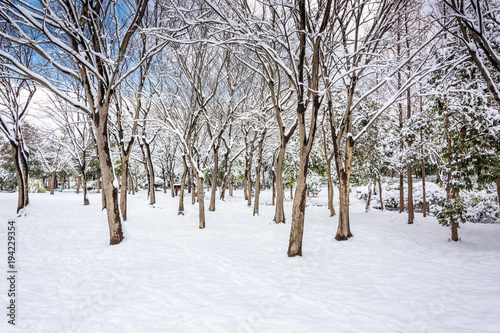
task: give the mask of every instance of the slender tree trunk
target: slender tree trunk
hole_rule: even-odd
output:
[[[273,174],[272,185],[272,205],[275,206],[276,202],[276,173],[273,169],[272,174]]]
[[[218,152],[219,149],[218,146],[213,148],[214,154],[214,166],[212,178],[211,195],[210,203],[209,207],[209,211],[215,211],[215,201],[217,188],[218,168],[218,157],[219,159]]]
[[[233,196],[233,183],[234,182],[230,181],[229,188],[229,194],[232,198]]]
[[[399,211],[400,213],[404,212],[405,205],[404,204],[404,177],[402,171],[400,174],[400,179],[399,192],[400,196],[399,205],[400,207]]]
[[[122,156],[122,168],[121,172],[120,195],[120,207],[123,220],[124,221],[128,220],[127,219],[127,189],[128,181],[129,167],[128,156]]]
[[[192,185],[192,204],[193,206],[196,202],[197,194],[196,192],[197,190],[195,182],[194,184],[195,176],[193,171],[192,176],[191,178],[193,182]]]
[[[146,169],[148,176],[148,190],[150,202],[149,204],[151,205],[155,204],[156,200],[155,199],[155,191],[154,182],[155,184],[154,167],[152,161],[151,151],[150,150],[149,143],[148,143],[144,140],[145,153],[146,163]]]
[[[100,181],[100,176],[98,176],[96,180],[97,193],[100,193],[101,186]]]
[[[170,185],[171,195],[173,199],[175,196],[175,181],[174,177],[173,172],[170,172],[169,177]]]
[[[243,183],[244,199],[247,201],[249,200],[248,191],[247,192],[248,182],[248,157],[246,157],[246,161],[245,165],[246,165],[244,176]]]
[[[254,204],[253,216],[258,215],[259,215],[259,199],[261,187],[260,182],[260,178],[262,165],[263,145],[264,139],[266,134],[266,130],[264,130],[262,134],[261,139],[259,143],[258,154],[258,159],[256,169],[255,195]]]
[[[198,184],[197,188],[198,194],[199,214],[199,228],[204,230],[205,226],[205,222],[204,201],[204,179],[198,175]]]
[[[290,199],[293,199],[293,183],[290,183]]]
[[[497,200],[499,203],[500,206],[500,178],[498,178],[496,179],[497,195]]]
[[[87,186],[86,175],[84,171],[82,171],[82,175],[81,177],[83,180],[83,191],[84,205],[89,205],[89,201],[87,197]],[[80,179],[80,176],[79,177]]]
[[[413,192],[412,171],[411,165],[409,163],[407,166],[408,192],[408,224],[413,224],[414,220],[414,215]]]
[[[327,161],[327,172],[328,192],[328,207],[330,211],[330,216],[335,216],[336,214],[333,203],[334,190],[332,178],[331,173],[331,159]]]
[[[427,213],[426,193],[425,178],[425,166],[423,158],[422,160],[421,170],[422,174],[422,181],[423,199],[423,217],[426,217]]]
[[[122,228],[118,200],[118,190],[114,185],[114,179],[113,166],[111,160],[110,151],[108,141],[108,125],[107,125],[109,105],[104,105],[94,120],[96,131],[96,137],[99,161],[101,171],[103,191],[105,195],[109,229],[110,233],[110,245],[118,244],[124,239]]]
[[[261,191],[264,191],[266,189],[265,174],[265,167],[264,170],[261,172],[262,176],[262,184],[260,188]]]
[[[136,186],[131,172],[129,167],[129,176],[128,178],[130,182],[130,186],[129,188],[131,191],[133,196],[134,194],[135,196],[136,189],[135,191],[135,186]]]
[[[77,194],[81,193],[80,192],[80,189],[82,181],[82,178],[79,174],[77,177],[76,193]]]
[[[188,174],[187,172],[188,181],[187,179],[188,187],[188,193],[190,194],[192,190],[192,180],[191,182],[192,177],[192,173],[191,169],[188,168]]]
[[[183,160],[183,164],[184,170],[183,168],[183,173],[181,181],[181,186],[179,198],[179,202],[178,215],[184,215],[184,193],[186,176],[188,173],[186,158],[184,154],[182,158]]]
[[[276,173],[275,171],[276,179],[276,202],[275,215],[273,220],[277,223],[285,223],[286,220],[284,210],[284,197],[283,178],[282,173],[283,175],[283,162],[286,150],[286,146],[282,143],[280,147],[276,163]]]
[[[247,187],[248,195],[247,205],[250,206],[251,206],[252,202],[251,203],[252,197],[252,185],[251,170],[248,170],[248,174],[247,179],[248,183]]]
[[[378,174],[378,178],[379,194],[379,198],[381,207],[381,211],[385,210],[384,209],[384,206],[382,193],[381,176],[380,171]]]

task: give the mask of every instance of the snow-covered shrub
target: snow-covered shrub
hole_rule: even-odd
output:
[[[309,192],[313,197],[317,196],[318,194],[321,190],[322,179],[321,178],[317,173],[310,171],[306,181]]]
[[[45,193],[46,191],[45,186],[44,188],[43,182],[39,179],[29,179],[28,182],[28,192],[31,193]]]

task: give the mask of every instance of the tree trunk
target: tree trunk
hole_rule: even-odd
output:
[[[129,191],[131,191],[132,195],[135,195],[135,183],[133,177],[131,173],[130,168],[129,169],[129,176],[128,178],[130,182]]]
[[[83,179],[83,197],[84,205],[89,205],[89,201],[87,197],[87,185],[86,176],[85,172],[82,172],[82,176],[80,176],[78,177]]]
[[[23,155],[19,146],[11,142],[12,152],[12,156],[14,164],[16,170],[16,174],[18,185],[18,201],[17,208],[16,212],[18,213],[27,206],[29,202],[27,182],[27,163],[25,164],[22,160],[26,158]]]
[[[347,240],[353,236],[350,230],[349,209],[349,200],[350,178],[350,174],[346,172],[341,172],[339,179],[339,197],[340,205],[339,209],[340,211],[339,216],[338,229],[335,238],[338,241]]]
[[[332,178],[331,173],[331,160],[327,160],[327,171],[328,191],[328,207],[330,211],[330,217],[335,216],[336,213],[334,207],[333,202],[334,190]]]
[[[79,194],[80,193],[80,189],[82,181],[82,177],[80,175],[78,176],[77,177],[76,193],[77,194]]]
[[[381,176],[379,171],[378,177],[379,193],[379,198],[381,207],[381,211],[385,210],[384,209],[383,198],[382,193]]]
[[[410,164],[408,164],[407,167],[408,190],[408,224],[413,224],[414,220],[414,211],[413,194],[412,169]]]
[[[146,154],[147,164],[147,168],[149,176],[149,187],[150,201],[150,205],[155,204],[156,200],[155,199],[155,185],[154,187],[155,181],[154,169],[149,143],[144,143],[146,150],[145,148]]]
[[[309,152],[305,149],[301,147],[300,155],[299,168],[295,197],[292,210],[292,224],[291,228],[288,252],[289,257],[297,256],[302,256],[302,243],[304,224],[306,200],[307,188],[306,180],[308,164],[308,158]]]
[[[49,187],[50,191],[50,195],[54,195],[54,193],[56,185],[56,176],[55,172],[51,172],[50,175],[50,183]]]
[[[283,162],[286,150],[286,146],[282,143],[279,151],[276,163],[276,173],[275,171],[276,179],[276,204],[274,220],[275,223],[285,223],[286,220],[284,210],[284,193],[282,171],[283,166]]]
[[[244,198],[247,202],[249,200],[248,195],[247,186],[248,188],[248,158],[246,158],[246,166],[244,175],[243,184]]]
[[[232,198],[233,196],[233,183],[234,182],[230,181],[229,188],[229,194]]]
[[[290,183],[290,199],[293,199],[293,183]]]
[[[120,207],[123,220],[124,221],[128,220],[127,219],[127,189],[128,181],[129,167],[128,156],[122,156],[122,168],[121,172],[120,195]]]
[[[204,230],[205,226],[205,222],[204,201],[204,179],[198,175],[198,184],[197,188],[198,194],[199,214],[199,228]]]
[[[252,183],[251,174],[251,170],[248,170],[247,182],[248,182],[247,188],[248,196],[247,205],[250,206],[251,206],[252,202],[251,203],[252,197]]]
[[[218,157],[219,159],[218,152],[219,149],[218,146],[213,148],[214,152],[214,166],[212,178],[211,195],[210,203],[209,207],[209,211],[215,211],[215,201],[217,188],[218,168]]]
[[[421,170],[422,174],[422,181],[423,207],[423,217],[426,217],[427,213],[426,193],[425,178],[425,167],[423,159],[422,162],[422,166]]]
[[[400,174],[400,179],[399,192],[400,196],[399,205],[399,211],[400,213],[404,212],[404,207],[405,209],[404,202],[404,177],[402,171]]]
[[[451,236],[452,241],[458,241],[459,239],[458,235],[458,231],[459,223],[457,222],[452,222],[451,224],[451,228],[452,238]]]
[[[276,199],[276,173],[273,169],[272,189],[272,205],[275,206],[276,202],[275,197]]]
[[[197,193],[196,192],[196,187],[194,182],[195,178],[194,171],[191,176],[192,182],[193,180],[192,187],[192,204],[193,206],[196,202]]]
[[[181,187],[180,191],[179,200],[178,215],[184,215],[184,192],[186,176],[188,173],[186,158],[184,154],[182,158],[183,160],[183,166],[184,168],[182,177],[181,182]]]
[[[500,206],[500,178],[498,178],[496,179],[497,195],[497,200]]]
[[[188,187],[188,193],[190,194],[192,190],[192,180],[191,182],[192,177],[192,173],[191,169],[188,168],[188,174],[187,172],[188,181],[187,179]]]
[[[101,171],[103,191],[105,195],[106,205],[110,235],[110,245],[118,244],[124,239],[123,234],[119,208],[118,201],[118,190],[114,185],[114,179],[113,166],[111,160],[110,151],[108,141],[108,124],[107,126],[109,104],[108,106],[103,106],[94,120],[99,161]]]
[[[100,183],[100,176],[98,176],[96,180],[97,193],[100,193],[101,184]]]
[[[175,181],[174,177],[173,172],[170,172],[169,177],[170,184],[171,196],[173,199],[175,196],[175,189],[174,185]]]
[[[259,143],[258,158],[256,169],[255,195],[254,204],[253,216],[258,215],[259,215],[259,200],[260,192],[261,188],[260,179],[262,164],[263,144],[266,133],[266,130],[264,129]]]

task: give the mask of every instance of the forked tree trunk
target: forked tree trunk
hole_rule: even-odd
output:
[[[286,150],[286,146],[282,143],[279,151],[276,163],[276,170],[275,174],[276,180],[276,204],[274,220],[275,223],[285,223],[286,220],[284,210],[284,197],[283,178],[282,173],[283,175],[283,162]]]
[[[203,177],[198,176],[198,184],[197,188],[198,194],[199,216],[199,228],[204,230],[205,226],[205,222],[204,201],[204,181]]]
[[[109,105],[101,107],[102,108],[94,120],[96,131],[96,140],[102,179],[102,185],[105,196],[109,230],[110,232],[110,245],[118,244],[124,239],[123,234],[119,208],[118,199],[118,190],[114,185],[114,179],[113,166],[111,160],[110,151],[108,141],[108,125],[107,125]]]
[[[414,213],[413,192],[412,171],[411,165],[409,163],[407,166],[408,192],[408,224],[413,224],[414,220]]]
[[[179,196],[179,200],[178,215],[184,215],[184,193],[186,176],[188,172],[187,164],[185,155],[184,154],[182,158],[183,160],[183,164],[184,168],[182,177],[181,182],[181,187]]]
[[[211,195],[209,209],[209,211],[215,211],[215,201],[217,188],[218,168],[218,157],[219,159],[218,152],[219,149],[218,146],[213,148],[214,152],[214,166],[212,178]]]

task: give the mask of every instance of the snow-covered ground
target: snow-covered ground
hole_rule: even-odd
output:
[[[330,218],[326,205],[326,188],[317,198],[310,199],[307,211],[302,257],[290,258],[286,256],[290,224],[276,225],[271,222],[275,208],[269,205],[271,191],[262,192],[261,216],[254,216],[239,192],[225,202],[218,201],[216,212],[206,212],[207,229],[198,229],[197,206],[191,206],[188,196],[185,216],[177,216],[177,200],[159,191],[155,207],[148,206],[145,191],[129,198],[129,220],[125,222],[127,239],[119,246],[108,246],[108,231],[105,213],[100,211],[100,194],[90,194],[91,206],[83,206],[81,196],[74,193],[33,194],[25,216],[17,220],[17,316],[15,329],[7,323],[8,282],[4,277],[0,285],[1,304],[4,312],[0,326],[0,332],[363,332],[500,332],[500,224],[464,224],[459,231],[462,242],[449,242],[450,232],[431,217],[424,218],[417,213],[415,225],[406,225],[406,215],[395,212],[364,211],[364,202],[351,197],[351,226],[354,237],[346,242],[334,241],[338,218]],[[7,222],[16,206],[16,194],[0,193],[0,232],[2,265],[5,275],[7,270]],[[287,220],[291,220],[291,200],[286,202]]]

